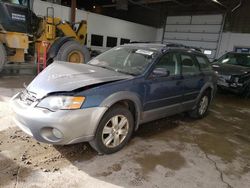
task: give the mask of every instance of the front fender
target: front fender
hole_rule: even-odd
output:
[[[132,92],[128,91],[120,91],[122,92],[118,92],[111,95],[103,101],[100,105],[102,107],[107,107],[107,109],[109,108],[116,103],[120,101],[127,100],[129,100],[133,102],[135,106],[136,111],[135,118],[136,116],[135,129],[136,130],[138,129],[140,120],[142,116],[141,117],[142,111],[142,103],[138,95]]]

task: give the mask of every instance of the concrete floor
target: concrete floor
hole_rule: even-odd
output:
[[[199,187],[234,187],[245,188],[250,187],[250,103],[249,99],[241,99],[235,96],[227,95],[218,95],[212,105],[209,115],[204,119],[195,121],[183,114],[142,125],[129,144],[120,152],[110,155],[100,156],[86,143],[67,146],[53,146],[37,142],[19,130],[11,120],[12,114],[8,104],[9,98],[21,89],[23,81],[27,83],[31,80],[31,76],[22,76],[10,77],[0,77],[0,187],[165,187],[188,187],[192,188]]]

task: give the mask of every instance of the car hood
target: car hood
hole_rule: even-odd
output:
[[[213,69],[219,73],[217,74],[224,75],[240,75],[245,74],[249,72],[250,72],[250,67],[246,67],[238,65],[221,64],[213,63],[215,64],[212,64]]]
[[[44,70],[31,82],[27,88],[28,91],[35,93],[37,98],[41,98],[52,92],[71,91],[83,87],[90,85],[102,83],[106,82],[115,81],[132,78],[132,76],[120,73],[102,68],[85,64],[76,64],[65,62],[56,61],[53,63]]]

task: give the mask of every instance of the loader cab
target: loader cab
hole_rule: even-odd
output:
[[[32,34],[32,26],[31,28],[32,19],[34,18],[34,14],[31,10],[31,1],[29,0],[0,0],[0,10],[1,14],[0,21],[0,30],[4,30],[10,32],[15,32]]]

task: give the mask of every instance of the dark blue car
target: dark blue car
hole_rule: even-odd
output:
[[[28,87],[21,92],[15,95],[12,100],[12,105],[15,112],[15,121],[23,131],[31,135],[39,141],[54,144],[69,144],[88,141],[98,152],[108,154],[115,152],[124,147],[131,137],[132,133],[137,130],[140,124],[168,116],[183,112],[188,112],[192,117],[201,118],[206,115],[211,101],[216,91],[216,75],[212,70],[206,56],[196,49],[180,45],[162,44],[136,43],[116,47],[96,57],[87,64],[73,64],[62,62],[55,62],[48,67],[33,80]]]

